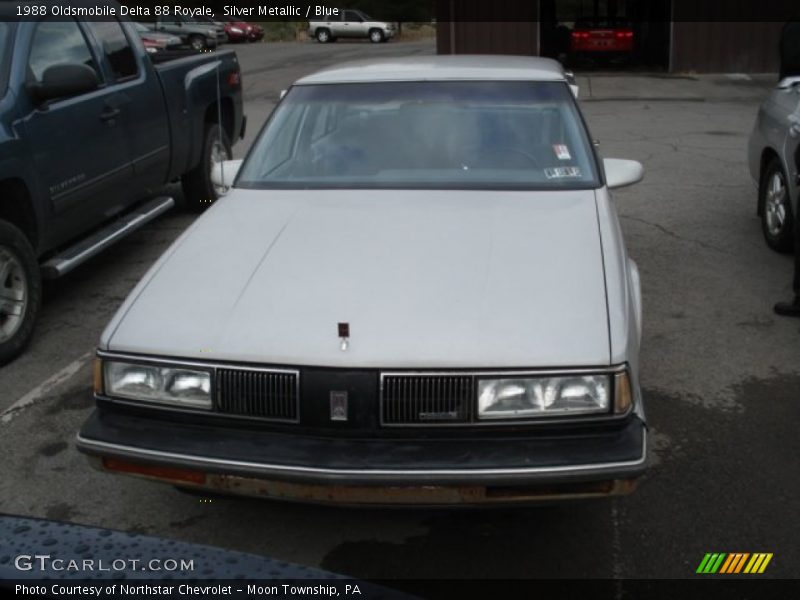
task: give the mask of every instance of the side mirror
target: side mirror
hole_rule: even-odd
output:
[[[72,63],[68,64],[60,64],[49,67],[43,73],[41,82],[32,83],[28,85],[28,92],[39,102],[44,102],[53,99],[67,97],[89,92],[98,88],[100,83],[97,74],[93,68],[83,64]]]
[[[577,99],[579,94],[579,87],[577,83],[573,71],[565,71],[564,75],[570,89],[574,97]]]
[[[279,99],[283,99],[283,98],[287,93],[288,90],[286,89],[284,89],[280,91],[280,94]]]
[[[240,159],[238,160],[230,160],[217,163],[213,166],[211,173],[211,180],[214,185],[225,187],[227,188],[232,186],[243,161]]]
[[[606,181],[608,189],[616,189],[635,184],[642,180],[644,173],[643,165],[637,161],[620,159],[604,159],[603,163],[606,177]]]

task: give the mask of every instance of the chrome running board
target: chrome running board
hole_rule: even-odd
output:
[[[84,262],[173,207],[175,203],[173,197],[161,196],[148,201],[87,237],[82,239],[74,245],[46,261],[41,267],[42,277],[50,279],[62,276]]]

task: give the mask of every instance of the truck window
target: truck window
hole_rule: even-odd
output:
[[[4,22],[0,22],[0,97],[4,96],[7,86],[7,79],[11,52],[10,51],[10,44],[12,36],[12,32],[11,25]]]
[[[138,68],[134,52],[119,22],[115,21],[91,21],[87,23],[102,47],[106,59],[111,67],[114,77],[118,81],[135,77],[138,72]]]
[[[350,10],[344,12],[344,21],[351,22],[362,22],[363,20],[357,12]]]
[[[43,21],[37,25],[33,39],[28,64],[29,74],[36,82],[41,82],[44,71],[49,67],[59,64],[83,64],[93,68],[102,82],[102,78],[93,55],[77,23],[73,20],[67,21]]]

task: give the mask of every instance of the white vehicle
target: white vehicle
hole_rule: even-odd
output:
[[[324,21],[309,21],[309,34],[321,43],[335,42],[339,38],[361,38],[368,39],[375,44],[387,41],[396,34],[394,24],[373,19],[361,11],[357,10],[344,10]]]
[[[288,90],[244,160],[223,162],[214,175],[217,185],[232,186],[161,258],[130,295],[101,337],[95,372],[96,409],[79,434],[78,447],[104,469],[198,488],[319,502],[455,504],[502,503],[628,493],[646,466],[646,425],[638,372],[641,325],[639,272],[627,254],[609,189],[640,181],[643,169],[638,162],[598,158],[561,65],[548,59],[513,57],[427,57],[350,63],[302,78]]]

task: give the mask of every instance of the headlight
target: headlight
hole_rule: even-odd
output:
[[[104,364],[104,391],[111,396],[136,400],[195,408],[212,409],[211,390],[211,374],[207,371],[183,368],[109,361]]]
[[[610,375],[571,375],[555,377],[530,377],[491,379],[481,379],[478,383],[478,419],[529,418],[543,416],[609,413],[610,383]]]
[[[230,30],[231,32],[239,34],[243,33],[243,30],[237,27],[231,27]]]

